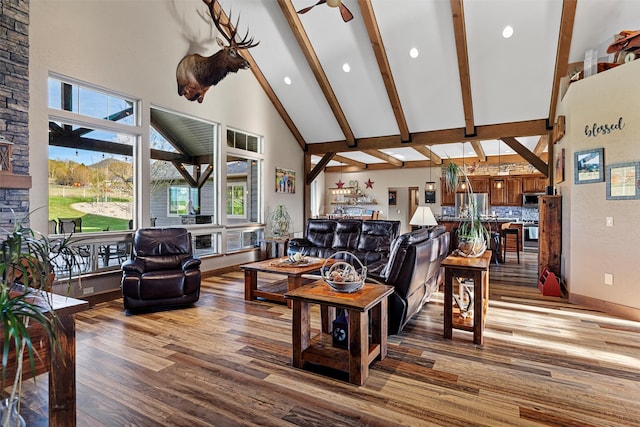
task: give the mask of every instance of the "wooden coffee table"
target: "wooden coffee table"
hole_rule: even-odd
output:
[[[333,291],[324,281],[319,280],[286,293],[285,298],[293,300],[292,327],[293,365],[298,368],[303,368],[306,362],[324,366],[349,373],[349,382],[362,386],[369,376],[369,366],[377,359],[383,360],[387,354],[387,298],[395,289],[390,286],[366,283],[361,290],[351,293],[341,293]],[[310,317],[309,304],[318,304],[327,310],[321,310],[323,316],[328,312],[335,316],[335,308],[345,309],[348,313],[348,344],[347,349],[332,347],[332,319],[322,319],[322,333],[311,339]],[[369,331],[369,320],[371,320],[371,331]]]
[[[322,258],[317,258],[307,257],[307,263],[303,264],[287,264],[287,257],[267,260],[246,264],[239,266],[244,270],[245,276],[245,300],[250,301],[259,298],[277,302],[286,303],[291,307],[291,301],[286,301],[284,297],[284,293],[300,287],[304,283],[302,275],[311,273],[319,270],[326,260]],[[286,280],[278,281],[258,288],[257,272],[287,275]],[[314,279],[307,279],[308,283]],[[330,264],[334,261],[330,259]]]

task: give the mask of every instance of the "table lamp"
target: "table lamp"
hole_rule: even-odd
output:
[[[421,226],[434,226],[438,224],[432,212],[430,207],[424,206],[418,206],[409,223],[410,225]]]

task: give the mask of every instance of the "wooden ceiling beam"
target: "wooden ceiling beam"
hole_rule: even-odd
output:
[[[541,136],[533,151],[534,154],[539,157],[544,151],[544,149],[548,147],[549,138],[548,134],[546,134]]]
[[[341,172],[345,173],[352,172],[360,172],[364,170],[368,171],[387,170],[400,169],[399,167],[386,163],[374,163],[367,165],[366,169],[359,168],[355,166],[329,166],[324,168],[324,172]],[[488,157],[487,160],[487,164],[512,163],[521,163],[526,160],[518,154],[512,154],[510,155],[502,155],[499,163],[498,156]],[[433,163],[429,164],[429,160],[421,160],[417,161],[405,161],[402,167],[403,169],[435,167]],[[465,158],[465,164],[468,166],[478,160],[474,157],[472,158]],[[450,159],[454,164],[462,165],[462,158],[456,158],[454,159]]]
[[[487,157],[480,142],[481,141],[471,141],[471,144],[480,162],[485,162],[487,161]]]
[[[354,147],[356,144],[355,137],[349,125],[345,115],[324,71],[300,20],[291,0],[278,0],[279,5],[316,79],[345,137],[346,142],[349,147]]]
[[[396,87],[389,62],[386,53],[373,8],[370,0],[359,0],[359,5],[369,37],[387,93],[399,130],[402,141],[408,141],[410,137],[409,130]]]
[[[555,121],[556,110],[559,98],[560,83],[562,78],[568,75],[568,62],[577,5],[577,0],[563,0],[562,12],[559,32],[554,75],[548,121],[550,127]]]
[[[282,119],[302,149],[305,149],[306,142],[277,96],[248,49],[244,49],[240,55],[250,63],[250,69],[267,96]],[[233,24],[229,21],[228,16],[224,11],[221,11],[221,7],[217,1],[214,5],[214,9],[215,13],[222,13],[223,21],[229,22],[229,27],[229,28],[233,28]]]
[[[186,169],[182,163],[178,161],[172,161],[172,163],[177,170],[189,185],[190,187],[195,188],[198,186],[197,182],[190,174]]]
[[[337,155],[333,156],[333,160],[349,165],[359,167],[357,168],[366,169],[368,164],[354,160],[347,157],[342,156],[335,154]]]
[[[357,147],[349,147],[345,141],[338,141],[322,143],[307,144],[307,151],[311,154],[321,155],[327,152],[336,152],[359,151],[367,149],[397,148],[434,145],[470,141],[494,140],[503,137],[514,137],[537,136],[548,133],[547,118],[535,120],[489,125],[476,126],[476,135],[472,137],[465,136],[465,128],[459,128],[412,133],[410,142],[402,142],[399,135],[369,138],[361,138],[357,140]]]
[[[421,145],[410,147],[412,148],[416,151],[430,159],[432,163],[438,165],[442,164],[443,161],[441,157],[431,151],[431,149]]]
[[[545,177],[549,177],[548,164],[543,161],[526,147],[519,142],[516,138],[512,137],[505,137],[500,139],[522,157],[545,176]]]
[[[306,178],[306,185],[310,185],[315,179],[324,169],[327,164],[332,160],[336,153],[334,152],[330,152],[325,154],[315,167],[310,171]]]
[[[369,149],[364,149],[363,152],[391,164],[398,167],[402,167],[404,163],[396,158],[387,154],[374,149],[373,150]]]
[[[465,136],[471,136],[475,135],[475,127],[473,111],[468,55],[467,47],[466,30],[464,16],[463,0],[451,0],[451,5],[454,33],[458,63],[459,74],[465,122]]]

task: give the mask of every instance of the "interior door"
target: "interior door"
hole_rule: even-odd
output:
[[[408,187],[408,205],[409,203],[408,210],[408,221],[410,221],[413,216],[419,205],[419,187]],[[411,224],[408,229],[412,230]]]

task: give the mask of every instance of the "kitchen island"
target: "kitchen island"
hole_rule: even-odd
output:
[[[520,248],[524,248],[524,225],[526,224],[517,218],[507,217],[487,217],[482,219],[483,225],[492,233],[500,233],[501,230],[504,224],[510,223],[509,228],[515,228],[519,229],[520,243]],[[457,240],[454,232],[459,227],[461,222],[469,221],[471,219],[465,218],[460,218],[444,216],[437,220],[439,224],[445,226],[446,230],[450,232],[452,237],[450,241],[450,252],[454,250],[457,246]],[[511,252],[516,250],[515,240],[511,239],[506,239],[507,251]],[[493,250],[498,249],[492,247]]]

